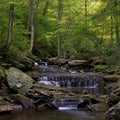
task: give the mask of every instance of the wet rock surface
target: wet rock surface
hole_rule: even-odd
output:
[[[78,105],[78,109],[87,108],[88,104],[90,107],[90,105],[100,103],[99,101],[93,98],[85,98],[82,100],[84,101],[79,104]]]
[[[87,60],[72,60],[68,62],[69,66],[72,67],[85,67],[89,65],[89,64]]]
[[[68,63],[68,61],[69,60],[60,58],[56,57],[53,57],[55,58],[50,58],[47,60],[48,64],[53,65],[60,65],[58,66],[64,65]]]
[[[24,108],[20,105],[14,104],[14,101],[8,97],[0,97],[0,113],[7,113],[12,111],[19,110],[23,109]]]
[[[109,109],[109,105],[106,103],[97,103],[95,104],[89,105],[87,106],[89,110],[96,112],[105,112]]]
[[[56,108],[55,106],[51,104],[51,101],[58,99],[64,98],[67,102],[67,103],[71,103],[71,98],[78,98],[82,99],[82,101],[77,101],[78,103],[76,104],[78,108],[82,108],[91,110],[92,111],[102,112],[107,110],[108,108],[107,104],[110,102],[111,103],[115,102],[114,104],[118,103],[120,101],[114,102],[117,100],[109,99],[107,102],[107,98],[102,99],[101,95],[98,95],[98,98],[89,96],[89,91],[80,93],[80,92],[73,90],[74,91],[66,90],[66,86],[73,87],[78,87],[77,84],[81,85],[83,89],[87,89],[85,88],[89,86],[92,87],[98,87],[100,82],[99,81],[109,82],[110,83],[117,82],[119,78],[119,76],[105,75],[104,77],[103,74],[91,73],[90,72],[84,73],[85,72],[80,73],[80,68],[84,68],[88,69],[90,66],[89,67],[89,62],[85,60],[79,60],[64,61],[60,60],[57,64],[65,66],[67,67],[66,68],[62,67],[60,69],[58,66],[54,69],[48,65],[46,64],[35,66],[35,71],[33,71],[33,73],[32,77],[35,78],[41,77],[40,80],[43,80],[42,76],[43,77],[49,78],[50,82],[55,84],[49,85],[41,84],[35,83],[35,82],[31,77],[19,70],[13,67],[7,70],[6,71],[6,75],[8,84],[10,88],[18,92],[15,93],[17,94],[8,94],[11,96],[6,99],[5,100],[5,104],[3,105],[9,104],[9,106],[17,105],[18,106],[10,107],[6,107],[0,112],[5,111],[10,111],[14,110],[20,106],[22,107],[20,108],[38,108],[42,110],[42,109],[47,108]],[[117,89],[118,90],[114,89],[113,93],[119,96],[119,85],[117,85]],[[79,69],[78,71],[73,71],[73,69],[67,70],[69,69],[65,69],[70,67]],[[57,83],[54,82],[58,82],[59,79],[59,83],[63,83],[58,86],[53,86]],[[33,63],[31,60],[30,64],[32,65]],[[76,100],[74,99],[72,102],[76,102]],[[69,99],[67,101],[66,97],[67,98]],[[63,79],[67,79],[66,81]],[[81,104],[84,103],[84,105]],[[37,80],[39,79],[34,79]],[[65,88],[60,88],[63,87]],[[87,101],[86,99],[87,96]],[[79,106],[81,105],[82,107]]]
[[[119,103],[112,107],[108,110],[106,119],[109,120],[120,120],[120,101]]]
[[[20,105],[22,105],[23,108],[28,108],[26,109],[30,108],[34,108],[35,107],[33,103],[33,100],[27,97],[20,94],[12,94],[14,95],[10,95],[10,97],[13,101],[14,99],[14,102]]]

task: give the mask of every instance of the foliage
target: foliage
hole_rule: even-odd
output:
[[[62,1],[62,7],[61,12],[62,16],[61,21],[58,22],[57,14],[58,8],[58,0],[53,1],[51,0],[35,0],[35,7],[34,5],[35,11],[35,41],[33,50],[33,54],[43,58],[57,56],[58,23],[60,26],[59,30],[61,34],[61,51],[62,57],[69,53],[69,57],[73,56],[79,58],[86,58],[93,57],[96,55],[104,55],[108,64],[118,63],[117,59],[119,59],[120,31],[119,32],[120,26],[120,4],[119,0],[97,0],[99,1],[93,0],[85,0],[81,1],[77,0],[70,0]],[[10,1],[4,0],[0,0],[0,12],[1,10],[0,19],[0,47],[3,52],[4,45],[6,44],[8,34],[9,6],[12,2],[15,6],[14,13],[13,29],[12,42],[10,50],[14,51],[17,53],[28,53],[29,48],[30,44],[30,37],[31,33],[29,30],[28,22],[29,20],[29,0],[8,0]]]
[[[116,64],[119,69],[120,67],[120,63],[119,58],[120,60],[120,53],[119,55],[120,49],[120,48],[115,46],[116,47],[112,47],[107,50],[105,54],[106,61],[108,65],[116,66]]]
[[[94,69],[94,70],[98,72],[102,72],[106,70],[107,68],[107,66],[105,65],[96,65]]]

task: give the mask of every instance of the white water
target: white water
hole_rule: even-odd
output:
[[[50,66],[43,62],[42,65],[39,66],[41,71],[40,73],[42,73],[38,79],[38,84],[42,84],[55,86],[62,87],[66,88],[70,90],[70,92],[81,93],[86,90],[89,94],[98,94],[99,90],[99,81],[102,80],[101,76],[95,73],[77,73],[76,71],[72,70],[68,70],[68,72],[64,72],[64,70],[59,68],[55,66]],[[77,109],[79,103],[81,103],[82,102],[78,100],[78,97],[77,100],[71,100],[71,98],[69,98],[69,100],[62,99],[56,100],[53,101],[53,105],[54,105],[60,110],[72,110]]]
[[[58,107],[59,110],[77,110],[77,107],[69,106],[67,107]]]

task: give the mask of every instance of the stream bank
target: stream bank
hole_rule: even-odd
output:
[[[39,62],[38,61],[38,59],[26,59],[26,57],[22,57],[22,59],[18,61],[17,60],[18,64],[14,64],[16,63],[15,61],[11,64],[2,62],[0,69],[0,78],[2,82],[1,83],[1,92],[0,90],[1,95],[0,99],[1,99],[0,107],[1,112],[9,112],[20,109],[37,109],[56,108],[58,107],[52,104],[51,105],[51,101],[59,99],[64,96],[66,102],[66,98],[72,97],[74,98],[78,97],[84,101],[79,101],[79,106],[84,106],[86,107],[83,107],[95,112],[95,111],[100,112],[107,111],[109,106],[110,107],[117,104],[120,101],[119,96],[119,89],[120,85],[118,81],[120,77],[119,78],[119,74],[110,74],[113,72],[106,72],[107,70],[103,73],[99,73],[100,76],[102,76],[102,81],[100,82],[109,93],[111,92],[110,96],[105,94],[100,93],[97,95],[92,95],[87,91],[78,92],[68,91],[70,90],[64,88],[63,86],[67,86],[65,85],[70,83],[68,82],[66,83],[63,79],[64,83],[64,85],[62,82],[62,86],[45,85],[41,84],[36,84],[37,80],[38,76],[39,77],[45,76],[46,72],[50,72],[51,68],[46,71],[46,64],[40,61],[38,66],[34,65],[35,61]],[[80,84],[82,83],[78,82],[78,77],[86,75],[87,70],[88,71],[95,72],[96,68],[95,69],[94,64],[98,64],[100,62],[97,62],[93,64],[93,61],[79,60],[73,60],[70,62],[67,60],[60,60],[63,62],[56,63],[48,61],[47,61],[49,65],[55,65],[59,66],[55,68],[53,72],[55,72],[56,76],[54,75],[57,79],[61,79],[62,74],[67,74],[67,76],[63,75],[65,77],[69,76],[69,78],[73,83],[70,85],[75,86],[79,83]],[[91,104],[89,103],[90,99],[93,99],[93,98],[98,102],[95,104]],[[32,71],[27,71],[28,69],[28,65]],[[101,103],[103,105],[102,106],[106,106],[105,108],[101,107]],[[88,80],[87,82],[82,84],[89,84]],[[8,74],[8,71],[12,73]],[[51,75],[49,73],[49,79]],[[108,110],[108,115],[110,115],[109,112]],[[22,70],[20,70],[16,69],[18,68]],[[15,82],[11,84],[12,83],[10,81]],[[106,105],[109,105],[108,108]],[[86,77],[85,79],[82,79],[85,81]],[[27,74],[23,73],[26,72]],[[40,67],[42,66],[43,68]],[[60,68],[59,70],[57,69]],[[62,72],[61,74],[59,73]],[[89,75],[91,74],[90,72]],[[25,75],[25,80],[24,78]],[[86,101],[88,102],[83,102]]]

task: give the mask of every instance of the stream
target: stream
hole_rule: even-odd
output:
[[[38,78],[37,76],[36,82],[39,84],[53,85],[54,86],[62,87],[70,91],[71,92],[79,94],[83,93],[83,91],[87,91],[89,94],[93,94],[95,95],[103,93],[104,94],[103,86],[100,84],[102,80],[102,78],[100,74],[94,73],[89,73],[91,72],[85,73],[77,73],[76,71],[72,70],[67,70],[63,68],[60,68],[56,66],[50,66],[45,63],[46,64],[40,65],[39,65],[35,72],[35,74],[37,74]],[[59,109],[45,110],[29,110],[19,111],[13,112],[9,114],[0,116],[0,120],[105,120],[105,113],[98,113],[82,110],[78,110],[78,104],[82,102],[82,99],[80,98],[72,98],[68,97],[70,98],[61,98],[52,101],[52,105],[53,104]]]
[[[53,65],[47,65],[47,63],[46,63],[42,65],[39,65],[39,68],[37,72],[39,73],[37,81],[38,84],[43,84],[56,86],[61,87],[68,90],[73,93],[82,94],[84,90],[88,92],[88,94],[95,94],[93,95],[101,94],[105,94],[104,86],[101,81],[103,81],[103,78],[101,74],[89,72],[83,73],[79,73],[74,70],[66,70],[65,68],[61,68],[57,66]],[[105,120],[105,114],[101,113],[96,113],[85,111],[79,111],[78,108],[78,104],[82,102],[83,102],[81,98],[64,97],[64,99],[63,96],[58,99],[54,100],[53,100],[52,104],[58,108],[58,110],[50,112],[53,118],[51,119],[60,120],[58,119],[69,120],[78,120],[76,119],[83,120]]]
[[[105,120],[105,116],[103,113],[95,114],[97,113],[92,113],[84,111],[72,110],[47,110],[39,111],[29,110],[25,110],[23,111],[13,112],[13,113],[5,115],[0,116],[0,120]]]

